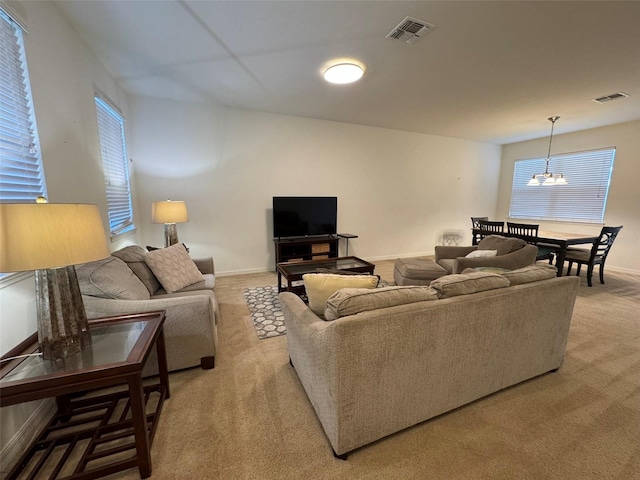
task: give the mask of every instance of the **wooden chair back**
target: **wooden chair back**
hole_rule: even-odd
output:
[[[538,244],[538,236],[539,224],[529,224],[521,223],[507,222],[507,233],[511,236],[517,237],[522,239],[531,244],[536,245]]]
[[[480,239],[482,239],[489,235],[500,234],[504,234],[504,222],[500,221],[479,220],[478,224],[480,232]]]
[[[601,231],[599,238],[594,243],[591,250],[591,257],[589,263],[593,263],[594,261],[598,261],[603,264],[619,232],[623,228],[622,226],[616,227],[610,227],[604,226]]]
[[[472,225],[472,245],[477,245],[477,244],[481,238],[479,229],[480,229],[478,222],[481,221],[488,221],[488,217],[471,217]]]

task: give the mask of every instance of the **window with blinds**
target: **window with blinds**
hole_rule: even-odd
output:
[[[513,218],[570,222],[603,223],[606,204],[615,154],[615,148],[604,149],[559,155],[551,157],[548,170],[555,174],[563,174],[567,181],[568,185],[550,185],[528,186],[527,184],[534,174],[539,174],[545,171],[545,158],[521,160],[515,162],[509,217]]]
[[[124,120],[121,114],[102,98],[96,95],[95,100],[97,112],[102,161],[106,188],[110,233],[111,237],[125,233],[134,229],[132,204],[124,132]]]
[[[47,196],[34,113],[33,108],[21,27],[10,18],[4,11],[0,9],[0,201],[6,203],[22,203],[33,202],[37,196]]]

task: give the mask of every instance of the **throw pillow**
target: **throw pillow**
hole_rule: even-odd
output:
[[[333,293],[327,300],[324,314],[325,320],[333,320],[362,312],[411,303],[433,300],[438,298],[435,290],[429,287],[419,286],[394,286],[374,289],[344,288]]]
[[[555,266],[546,264],[534,265],[536,264],[515,270],[502,273],[503,276],[509,280],[511,285],[518,285],[548,279],[555,278],[557,275],[557,269]]]
[[[112,253],[113,256],[117,257],[126,262],[128,267],[139,277],[151,295],[158,291],[161,287],[160,283],[146,263],[146,252],[142,247],[135,245],[131,245]]]
[[[497,250],[475,250],[466,255],[466,258],[476,258],[491,257],[495,257],[497,254]]]
[[[504,288],[510,286],[509,280],[501,275],[497,274],[480,272],[465,274],[456,274],[444,276],[432,281],[430,285],[437,291],[439,298],[448,298],[456,296],[475,293],[493,289]]]
[[[135,300],[148,300],[150,295],[147,289],[140,279],[135,275],[125,262],[114,256],[111,256],[105,259],[78,265],[75,268],[81,294],[96,297],[112,299]]]
[[[305,287],[310,309],[318,316],[323,317],[326,301],[333,293],[343,288],[376,288],[379,280],[377,276],[369,275],[346,275],[315,273],[303,275],[303,280]]]
[[[146,261],[148,265],[163,286],[167,293],[172,293],[190,285],[204,280],[203,276],[187,252],[183,244],[179,243],[169,247],[152,251],[146,255]]]

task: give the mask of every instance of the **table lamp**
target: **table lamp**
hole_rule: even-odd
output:
[[[39,347],[44,359],[51,360],[65,359],[79,353],[92,343],[74,265],[106,258],[110,254],[100,213],[96,205],[32,203],[28,204],[0,204],[0,272],[14,272],[35,270],[38,334]],[[47,202],[41,196],[39,202]]]
[[[152,223],[164,223],[165,243],[165,247],[178,243],[178,239],[176,223],[183,223],[189,220],[185,201],[177,201],[167,200],[165,201],[157,201],[152,203]]]

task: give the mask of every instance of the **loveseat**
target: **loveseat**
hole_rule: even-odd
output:
[[[515,384],[559,368],[563,361],[572,313],[579,283],[575,277],[556,277],[555,266],[533,265],[525,268],[499,274],[468,270],[463,274],[443,276],[433,281],[431,286],[388,287],[376,289],[340,289],[327,300],[324,316],[334,320],[326,320],[317,315],[296,295],[286,292],[279,295],[285,319],[290,360],[330,442],[335,456],[342,458],[355,449]]]
[[[158,252],[147,252],[139,246],[129,246],[115,252],[105,259],[75,266],[84,305],[88,319],[113,315],[166,310],[164,329],[169,370],[173,371],[200,365],[204,369],[213,368],[218,341],[217,331],[218,307],[214,291],[215,285],[214,263],[212,258],[190,259],[183,244],[178,244]],[[169,294],[147,263],[150,256],[155,258],[170,252],[178,255],[178,261],[174,260],[163,274],[169,280],[166,285],[174,288],[186,283],[194,282]],[[145,368],[145,373],[154,373],[157,369],[157,361],[153,355]]]

